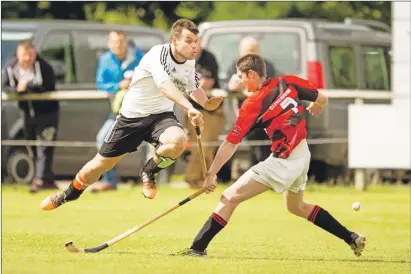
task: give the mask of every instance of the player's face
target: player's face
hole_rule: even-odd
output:
[[[242,72],[237,69],[237,75],[240,80],[247,90],[248,92],[252,92],[256,91],[259,87],[259,78],[256,72],[249,70],[247,73],[243,72]]]
[[[198,36],[191,32],[187,29],[183,29],[181,34],[179,38],[173,37],[172,42],[175,46],[178,53],[179,54],[184,58],[190,60],[194,59],[198,50],[198,46],[199,40]]]

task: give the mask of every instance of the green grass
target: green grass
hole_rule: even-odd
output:
[[[185,273],[341,273],[410,273],[410,187],[375,187],[364,193],[357,192],[351,188],[330,188],[313,185],[306,192],[306,200],[323,206],[350,229],[367,235],[367,247],[362,257],[356,259],[349,246],[305,220],[293,216],[285,210],[282,196],[269,191],[241,205],[225,229],[215,239],[208,248],[209,258],[172,257],[167,254],[187,248],[214,208],[224,187],[209,195],[203,195],[113,246],[97,254],[71,254],[65,250],[64,243],[72,239],[77,247],[92,247],[100,244],[147,220],[191,194],[193,190],[161,187],[155,200],[148,200],[143,198],[138,187],[113,193],[94,194],[86,193],[79,200],[66,204],[52,213],[40,211],[39,203],[49,192],[30,196],[23,187],[5,186],[2,190],[2,273],[34,274],[55,273]],[[362,210],[358,212],[351,210],[351,204],[355,201],[361,202]]]

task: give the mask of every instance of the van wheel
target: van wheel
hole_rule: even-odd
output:
[[[33,179],[35,175],[35,164],[34,160],[31,155],[32,154],[29,148],[22,147],[18,147],[12,149],[7,160],[7,173],[10,180],[17,183],[22,184],[29,184]]]

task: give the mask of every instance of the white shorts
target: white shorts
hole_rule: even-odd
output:
[[[308,147],[306,139],[304,139],[294,149],[287,159],[276,158],[271,155],[264,161],[257,164],[250,169],[251,173],[251,178],[273,189],[278,193],[282,193],[288,190],[297,193],[305,189],[308,178],[307,173],[308,173],[311,154]]]

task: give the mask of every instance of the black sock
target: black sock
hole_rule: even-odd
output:
[[[84,189],[80,190],[76,189],[73,184],[74,183],[71,183],[68,188],[64,191],[66,195],[66,199],[64,200],[70,201],[78,199],[81,194],[83,193]]]
[[[312,222],[316,225],[327,231],[332,234],[339,238],[344,240],[349,245],[352,241],[351,234],[353,233],[342,225],[328,212],[320,207],[315,205],[311,213],[308,218],[308,221]]]
[[[151,159],[147,161],[145,165],[143,166],[142,170],[147,173],[153,174],[157,173],[162,169],[158,167],[153,158],[151,158]]]
[[[217,233],[218,233],[226,226],[227,222],[217,214],[213,213],[206,222],[203,226],[198,234],[194,240],[191,247],[189,248],[199,251],[203,251],[206,249],[208,245]]]

